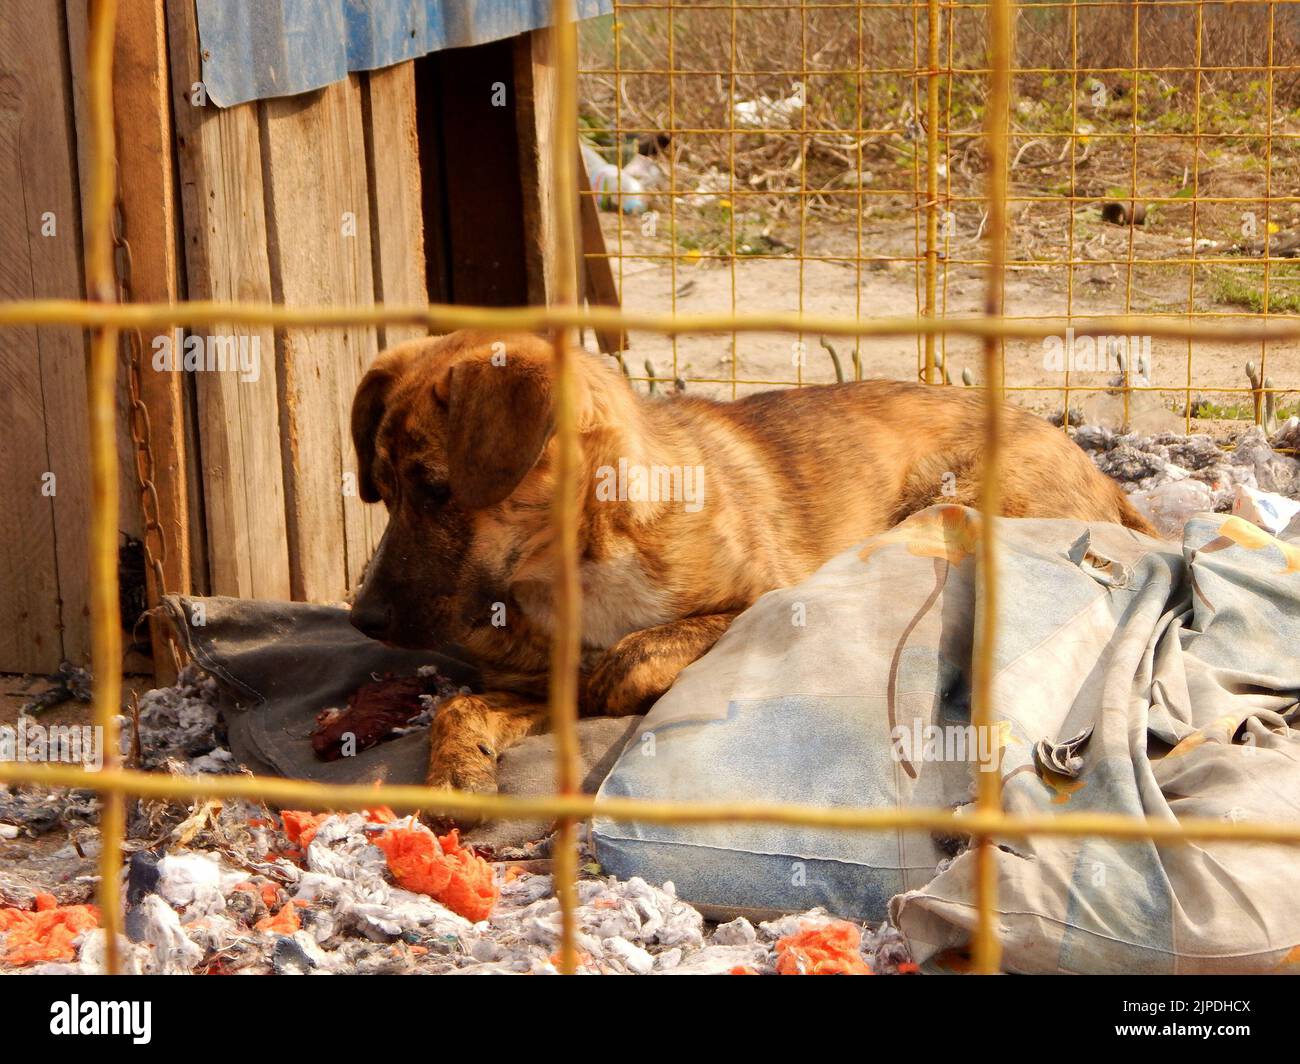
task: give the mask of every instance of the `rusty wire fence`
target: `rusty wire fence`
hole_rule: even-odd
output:
[[[915,80],[913,180],[917,250],[907,260],[915,271],[916,315],[876,314],[874,304],[835,314],[800,306],[743,313],[743,299],[720,313],[634,311],[580,306],[571,266],[577,195],[577,130],[571,121],[578,99],[577,41],[568,0],[555,2],[557,236],[565,279],[556,306],[497,309],[443,306],[299,307],[227,303],[114,304],[111,215],[115,187],[111,86],[115,0],[92,0],[88,67],[94,133],[87,228],[87,299],[0,303],[0,326],[71,324],[90,329],[93,514],[91,566],[95,719],[106,751],[103,771],[25,763],[0,763],[0,782],[92,788],[103,796],[99,897],[110,968],[116,971],[121,914],[120,880],[126,799],[241,798],[331,809],[362,808],[381,800],[398,809],[489,817],[555,818],[561,825],[553,880],[563,915],[560,969],[575,971],[576,827],[592,815],[659,823],[768,822],[850,830],[915,829],[970,835],[979,851],[975,970],[999,970],[994,840],[1039,834],[1144,839],[1170,844],[1215,840],[1300,843],[1300,824],[1187,819],[1175,823],[1107,814],[1009,815],[1001,811],[999,774],[981,773],[976,809],[958,818],[948,809],[817,807],[764,803],[686,803],[596,798],[579,794],[575,734],[578,618],[576,440],[569,359],[576,329],[620,330],[665,337],[674,351],[688,337],[816,336],[854,346],[913,340],[922,377],[936,382],[946,344],[978,345],[981,381],[990,400],[998,398],[1011,343],[1039,343],[1059,332],[1059,323],[1031,315],[1004,314],[1004,280],[1020,264],[1008,242],[1008,214],[1023,198],[1010,186],[1014,79],[1027,72],[1013,61],[1015,7],[1007,0],[984,3],[723,3],[635,5],[679,17],[683,10],[718,11],[732,25],[759,10],[791,9],[803,25],[817,11],[848,12],[861,21],[887,7],[904,13],[915,27],[913,64],[893,72]],[[340,786],[251,776],[178,778],[123,769],[117,756],[121,649],[116,562],[117,466],[113,397],[119,336],[126,329],[219,323],[280,327],[417,323],[439,331],[459,328],[550,329],[557,339],[559,469],[554,517],[558,533],[557,624],[550,703],[560,757],[558,793],[551,797],[515,798],[416,786]],[[1175,312],[1072,317],[1082,337],[1143,335],[1180,344],[1246,345],[1261,352],[1300,339],[1300,321],[1277,313],[1223,317],[1188,307]],[[982,590],[974,659],[973,724],[990,728],[997,615],[997,545],[999,402],[985,406],[986,462],[978,559]],[[984,184],[978,199],[952,192],[938,164],[953,157],[953,107],[940,108],[945,84],[950,102],[958,82],[981,83],[981,129],[972,131]],[[945,316],[944,292],[958,240],[944,218],[960,202],[982,218],[976,236],[960,252],[985,271],[979,315]],[[1171,0],[1167,3],[1025,4],[1020,13],[1056,8],[1077,28],[1086,12],[1114,8],[1130,12],[1135,31],[1149,9],[1178,7],[1193,12],[1200,42],[1209,3]],[[974,16],[988,58],[960,73],[945,56],[940,26]],[[1130,234],[1129,252],[1116,263],[1130,277],[1124,311],[1136,310],[1140,257]],[[1271,101],[1275,75],[1295,68],[1273,66],[1274,11],[1291,5],[1267,3],[1269,38],[1267,81]],[[858,83],[880,74],[862,57],[843,75]],[[719,77],[741,79],[735,48]],[[705,257],[673,250],[672,270]],[[1072,159],[1082,136],[1076,128],[1063,137]],[[718,380],[736,392],[747,378],[734,373]],[[870,198],[860,179],[851,196],[856,204]],[[800,176],[801,213],[811,190]],[[1073,42],[1071,79],[1081,72]],[[850,265],[861,270],[869,259],[859,253]],[[1197,43],[1195,81],[1204,76]],[[1128,133],[1136,157],[1140,130]],[[1205,263],[1192,248],[1191,270]],[[1193,216],[1208,200],[1192,198]],[[1192,137],[1205,136],[1198,116]],[[1141,58],[1135,42],[1131,71]]]
[[[606,247],[586,255],[610,260],[626,305],[668,312],[768,308],[870,319],[882,309],[911,306],[917,316],[944,318],[984,312],[992,175],[986,147],[992,80],[990,4],[943,0],[617,0],[613,17],[582,25],[581,128],[585,143],[621,174],[590,194],[602,204]],[[1111,314],[1145,314],[1182,322],[1294,316],[1300,303],[1300,4],[1185,0],[1032,0],[1013,8],[1008,115],[1007,261],[997,282],[1008,321],[1053,322],[1058,333]],[[855,337],[846,346],[808,330],[790,342],[731,334],[729,349],[712,336],[636,337],[622,361],[634,380],[731,397],[758,388],[859,377],[897,377],[1004,386],[1013,399],[1049,417],[1132,422],[1151,431],[1229,430],[1232,422],[1278,422],[1300,410],[1300,345],[1284,340],[1231,348],[1208,336],[1080,335],[1064,358],[1046,359],[1040,341],[1001,340],[996,374],[984,375],[978,343],[945,334],[913,337],[914,357],[895,339]]]

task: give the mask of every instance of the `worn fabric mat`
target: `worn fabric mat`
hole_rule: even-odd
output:
[[[1002,772],[1005,807],[1011,812],[1102,811],[1174,820],[1182,816],[1300,822],[1300,527],[1276,540],[1238,517],[1204,514],[1188,523],[1181,548],[1109,524],[1003,519],[993,734],[977,736],[970,726],[970,671],[980,516],[972,510],[936,506],[833,560],[798,587],[771,592],[740,617],[709,654],[687,669],[641,724],[599,793],[652,799],[767,800],[830,805],[960,805],[969,801],[981,765]],[[1300,852],[1279,845],[1217,842],[1182,845],[1041,837],[1005,840],[997,855],[999,925],[1007,970],[1021,972],[1300,971]],[[968,942],[975,920],[972,853],[915,831],[856,833],[761,824],[641,825],[600,820],[594,827],[597,855],[608,872],[674,881],[681,896],[696,902],[800,910],[819,904],[873,921],[892,916],[919,959],[940,967]]]
[[[413,675],[421,666],[432,665],[451,680],[473,688],[477,679],[474,668],[448,654],[394,649],[367,638],[350,625],[346,608],[302,603],[170,596],[164,600],[164,614],[190,657],[220,681],[230,748],[236,760],[256,772],[340,784],[383,782],[402,784],[423,784],[430,751],[427,730],[384,741],[351,757],[321,762],[309,742],[320,710],[344,706],[355,689],[382,674]],[[538,734],[505,751],[497,769],[501,793],[524,795],[554,793],[554,737]],[[578,730],[585,791],[594,792],[640,718],[581,720]],[[548,824],[512,821],[478,827],[469,838],[481,845],[516,846],[545,834]]]

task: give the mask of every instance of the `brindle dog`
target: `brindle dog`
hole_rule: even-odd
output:
[[[766,392],[727,403],[685,396],[662,400],[636,394],[616,371],[590,356],[577,355],[575,369],[580,442],[581,712],[620,715],[643,711],[670,687],[679,672],[710,649],[736,616],[769,589],[795,584],[831,557],[936,501],[976,506],[982,450],[981,395],[964,390],[879,380]],[[433,725],[428,782],[479,791],[495,789],[495,764],[502,749],[544,727],[554,568],[550,515],[555,459],[552,347],[533,335],[460,334],[409,342],[382,354],[360,384],[351,415],[362,499],[387,505],[389,524],[350,615],[354,626],[373,638],[413,649],[458,645],[480,667],[486,691],[446,702]],[[1021,409],[1005,407],[1001,502],[1004,515],[1115,522],[1154,535],[1123,494],[1064,433]]]

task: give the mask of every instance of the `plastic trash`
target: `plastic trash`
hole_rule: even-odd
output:
[[[584,144],[581,150],[589,181],[600,209],[607,211],[618,211],[621,205],[622,212],[627,214],[642,213],[645,209],[644,187],[640,181],[625,169],[621,170],[605,160],[595,150]]]
[[[1245,485],[1237,485],[1231,513],[1249,521],[1268,532],[1275,535],[1283,531],[1300,511],[1300,502],[1275,493],[1253,489]]]
[[[789,129],[798,122],[805,106],[806,89],[804,83],[795,81],[791,95],[785,98],[773,98],[763,95],[753,99],[734,102],[733,108],[735,127],[743,129]]]
[[[1152,523],[1163,537],[1171,539],[1180,539],[1186,522],[1198,512],[1214,511],[1213,491],[1201,481],[1192,479],[1182,479],[1163,483],[1147,491],[1130,494],[1129,499],[1138,511]]]

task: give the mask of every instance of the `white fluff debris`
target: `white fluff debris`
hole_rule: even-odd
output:
[[[606,953],[612,963],[620,964],[624,970],[632,974],[644,975],[650,973],[655,965],[655,959],[648,951],[620,937],[613,937],[608,941]]]
[[[219,735],[221,728],[217,680],[191,663],[183,669],[174,686],[152,690],[141,696],[139,704],[139,730],[142,768],[157,769],[169,760],[181,762],[189,772],[230,773],[238,770],[232,754],[223,744]],[[124,739],[129,733],[129,724],[123,728]]]
[[[472,923],[428,897],[393,886],[386,878],[387,861],[382,852],[370,842],[365,816],[356,813],[331,817],[321,824],[307,850],[306,869],[298,880],[295,899],[309,903],[326,903],[340,929],[354,929],[371,941],[384,942],[402,934],[418,933],[440,937],[454,937],[472,928]]]
[[[703,947],[703,918],[697,910],[676,898],[671,882],[659,889],[636,877],[624,882],[612,878],[581,881],[578,885],[577,942],[584,970],[625,974],[647,974],[654,969],[654,954],[677,948],[691,950]],[[543,896],[519,906],[522,897],[504,894],[489,923],[500,949],[470,951],[472,955],[507,966],[501,970],[541,972],[553,970],[552,956],[559,946],[561,918],[558,900],[551,896],[550,876],[530,876],[538,882],[532,889]]]
[[[138,940],[153,950],[147,969],[150,974],[189,974],[203,959],[206,950],[189,938],[181,925],[179,914],[159,894],[150,894],[144,898],[136,910],[140,931]]]
[[[750,944],[709,945],[691,954],[670,967],[662,968],[662,974],[675,975],[711,975],[726,974],[738,967],[746,967],[760,971],[771,970],[775,959],[769,946],[759,943]]]
[[[223,972],[245,974],[553,974],[557,968],[562,919],[550,876],[499,865],[500,895],[490,918],[474,924],[431,898],[393,885],[385,857],[372,840],[390,826],[375,825],[362,813],[330,815],[320,823],[300,862],[259,849],[257,854],[186,849],[164,854],[144,849],[134,854],[127,869],[125,929],[122,952],[126,972],[162,974]],[[577,883],[577,942],[580,972],[592,974],[715,974],[740,969],[764,974],[776,971],[778,938],[833,919],[821,909],[756,926],[740,917],[709,931],[700,911],[678,898],[671,882],[659,887],[639,878],[586,878]],[[24,972],[96,973],[103,970],[103,932],[83,934],[77,962],[23,968]],[[907,957],[901,937],[881,931],[869,940],[884,960]],[[227,831],[248,818],[249,810],[228,809]]]
[[[822,908],[818,907],[801,914],[784,916],[771,921],[761,922],[758,927],[759,937],[764,941],[774,943],[783,938],[796,934],[802,930],[817,929],[837,919]]]
[[[743,916],[730,922],[718,926],[711,939],[713,944],[721,946],[746,945],[754,943],[757,939],[757,932],[751,923]]]
[[[186,851],[165,856],[157,862],[158,876],[157,893],[170,904],[185,910],[189,916],[194,917],[225,912],[225,897],[235,885],[247,879],[247,873],[225,867],[217,853]]]

